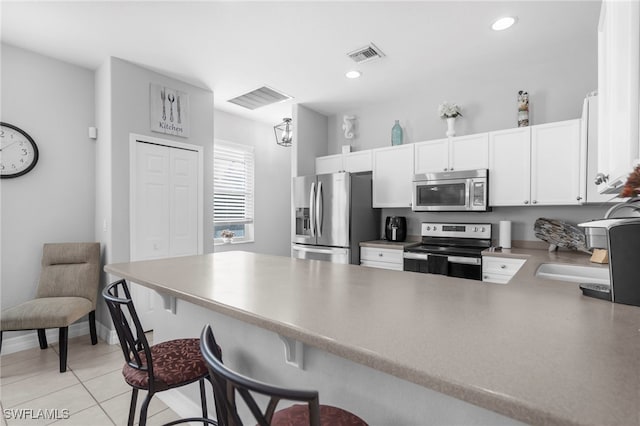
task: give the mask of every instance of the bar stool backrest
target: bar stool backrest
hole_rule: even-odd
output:
[[[318,391],[289,389],[261,382],[235,372],[224,365],[221,360],[221,354],[210,325],[206,325],[203,329],[200,340],[201,351],[209,370],[212,381],[218,414],[218,422],[220,426],[239,426],[244,425],[238,414],[236,402],[236,393],[239,394],[257,422],[261,426],[268,426],[280,400],[307,402],[309,409],[310,426],[320,426],[320,409]],[[261,409],[253,395],[262,395],[270,398],[265,410]]]
[[[137,370],[144,371],[149,374],[149,391],[153,392],[154,381],[153,366],[150,347],[131,298],[130,292],[124,279],[110,284],[104,289],[103,294],[104,299],[108,307],[118,336],[125,360],[129,366]],[[133,330],[127,316],[130,317],[134,327]],[[140,352],[144,353],[144,359],[141,355]],[[122,297],[119,295],[122,291]]]

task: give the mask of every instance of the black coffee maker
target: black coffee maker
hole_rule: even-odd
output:
[[[401,216],[387,216],[385,224],[385,236],[388,241],[400,242],[405,241],[406,237],[407,230],[406,223],[406,218]]]

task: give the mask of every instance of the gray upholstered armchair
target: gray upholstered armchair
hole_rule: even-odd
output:
[[[97,343],[95,316],[100,273],[100,243],[51,243],[43,246],[42,268],[36,298],[2,311],[1,316],[0,349],[3,331],[29,330],[37,330],[41,350],[47,348],[45,329],[52,328],[59,328],[60,361],[60,372],[66,372],[67,357],[68,326],[88,314],[92,345]]]

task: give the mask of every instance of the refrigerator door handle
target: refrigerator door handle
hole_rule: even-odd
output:
[[[311,236],[313,237],[317,236],[315,234],[316,223],[315,218],[315,212],[316,208],[315,203],[315,183],[314,181],[311,185],[309,197],[310,213],[309,211],[310,224]]]
[[[323,199],[322,186],[322,182],[319,182],[317,187],[316,200],[315,210],[316,216],[316,224],[318,237],[322,237],[323,217]]]

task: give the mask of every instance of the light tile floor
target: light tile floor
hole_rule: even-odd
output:
[[[2,410],[2,426],[25,425],[39,425],[54,424],[58,426],[76,425],[83,426],[91,425],[100,426],[126,425],[131,394],[131,388],[125,382],[121,372],[124,361],[119,345],[109,345],[100,340],[96,346],[91,345],[89,335],[70,339],[68,349],[68,367],[66,373],[59,373],[59,349],[57,344],[51,344],[44,351],[37,348],[0,356],[0,403]],[[160,425],[180,418],[158,398],[154,396],[149,407],[147,424],[151,426]],[[12,418],[12,413],[28,414],[29,419]],[[140,390],[137,405],[138,410],[146,393]],[[48,419],[39,410],[48,410],[55,415]],[[65,419],[63,410],[68,410],[69,417]]]

